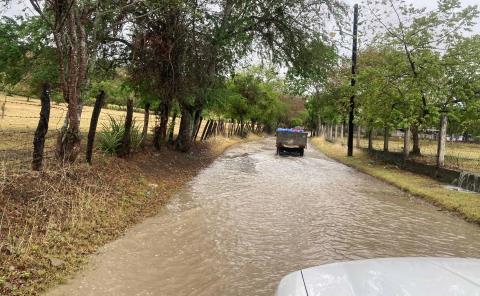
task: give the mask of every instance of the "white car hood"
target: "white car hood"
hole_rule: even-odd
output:
[[[480,296],[480,259],[439,258],[390,258],[388,259],[374,259],[330,264],[302,270],[286,276],[281,282],[277,291],[277,296],[419,296]]]

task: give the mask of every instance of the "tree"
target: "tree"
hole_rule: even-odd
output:
[[[439,80],[438,89],[440,99],[439,104],[439,108],[447,118],[453,121],[450,130],[459,134],[463,134],[467,140],[469,134],[475,135],[479,135],[478,123],[480,119],[480,74],[477,72],[480,67],[480,35],[460,39],[449,49],[442,58],[441,64],[441,68],[443,79]]]
[[[85,1],[75,0],[44,0],[30,0],[29,2],[43,22],[42,26],[46,27],[49,36],[53,39],[56,62],[58,68],[59,84],[62,91],[64,101],[69,105],[64,127],[58,138],[57,145],[57,157],[63,161],[72,162],[76,159],[80,151],[80,143],[81,139],[79,127],[82,107],[82,98],[89,83],[89,78],[88,74],[92,71],[95,64],[97,51],[101,46],[101,42],[105,40],[107,35],[112,36],[121,29],[119,22],[122,18],[123,9],[129,5],[119,5],[119,1],[101,1],[89,0]],[[9,0],[1,1],[8,4]]]
[[[408,67],[409,77],[404,78],[404,83],[410,83],[412,89],[417,91],[418,109],[417,120],[412,123],[413,147],[412,154],[420,154],[419,131],[421,126],[427,124],[429,119],[436,111],[437,99],[434,95],[436,91],[432,87],[437,83],[432,83],[438,75],[438,64],[440,52],[450,47],[461,35],[472,27],[475,19],[478,15],[478,9],[472,5],[462,9],[459,0],[438,0],[437,9],[429,12],[425,8],[417,9],[412,5],[408,5],[403,1],[386,0],[388,1],[366,1],[369,12],[373,15],[374,27],[383,31],[375,40],[378,44],[388,45],[403,53],[405,63]]]
[[[258,0],[241,0],[204,2],[185,0],[161,2],[148,1],[138,4],[147,7],[164,7],[145,17],[138,19],[136,30],[141,35],[144,29],[157,25],[156,32],[165,34],[156,34],[158,41],[139,42],[141,46],[155,47],[160,50],[156,57],[161,60],[165,56],[166,66],[151,67],[168,71],[172,70],[173,75],[160,71],[156,75],[163,73],[163,76],[149,81],[164,81],[174,91],[172,97],[179,102],[183,121],[177,141],[177,149],[187,152],[190,148],[193,129],[195,122],[208,102],[208,96],[226,73],[231,72],[237,61],[251,52],[254,47],[258,54],[270,59],[274,62],[289,65],[301,54],[302,49],[322,27],[326,13],[338,18],[345,10],[338,0],[323,1],[315,0],[289,1],[285,0],[266,3]],[[169,105],[170,100],[168,96],[161,99]],[[140,73],[154,73],[152,69]],[[150,63],[145,67],[150,67]]]
[[[50,47],[51,40],[48,35],[48,29],[39,17],[23,18],[13,18],[3,17],[0,21],[0,57],[0,68],[3,73],[3,85],[13,87],[22,82],[29,87],[27,95],[39,93],[44,83],[49,83],[57,81],[56,66],[54,56],[54,48]]]

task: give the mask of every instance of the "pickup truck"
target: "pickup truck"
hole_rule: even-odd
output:
[[[308,133],[300,129],[289,129],[279,128],[276,132],[276,139],[277,155],[282,155],[285,151],[291,152],[289,151],[294,151],[298,153],[302,156],[304,155],[304,150],[307,146]]]

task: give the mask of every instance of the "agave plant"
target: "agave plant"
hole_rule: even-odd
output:
[[[99,135],[100,150],[105,153],[112,154],[116,153],[121,146],[122,142],[125,132],[125,117],[121,117],[119,120],[109,115],[109,121],[103,124],[103,128]],[[136,151],[140,147],[142,140],[142,134],[141,127],[135,123],[134,120],[131,130],[130,134],[131,138],[131,147],[132,151]]]

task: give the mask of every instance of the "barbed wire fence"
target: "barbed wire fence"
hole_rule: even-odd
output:
[[[31,168],[33,149],[33,141],[35,134],[36,127],[40,118],[39,114],[40,108],[40,104],[31,103],[5,98],[2,104],[2,113],[0,119],[0,157],[1,167],[3,172],[25,170]],[[48,133],[45,138],[44,157],[46,163],[54,157],[55,143],[55,134],[52,132],[61,120],[61,115],[50,116],[50,128]],[[35,109],[38,112],[30,112]],[[63,111],[60,107],[59,112]]]
[[[463,171],[480,172],[480,143],[472,140],[466,142],[462,135],[448,135],[447,138],[445,158],[445,167]],[[409,159],[416,162],[432,165],[437,165],[438,141],[438,131],[432,130],[421,130],[419,133],[419,144],[421,151],[420,155],[409,154]],[[372,129],[372,138],[371,149],[375,151],[387,151],[393,153],[403,153],[404,147],[404,138],[405,134],[404,130],[390,130],[387,135],[388,149],[385,149],[385,131],[378,129]],[[354,137],[354,144],[361,149],[369,150],[369,137],[367,129],[361,127],[355,130]],[[347,133],[346,129],[344,129],[343,140],[341,134],[341,127],[337,124],[337,134],[335,137],[335,126],[331,127],[332,131],[330,136],[330,127],[324,127],[326,138],[332,142],[346,144]],[[410,133],[409,144],[409,151],[412,151],[413,145],[412,135]]]
[[[0,100],[0,170],[5,176],[11,173],[15,173],[32,169],[32,164],[34,148],[33,144],[36,130],[40,120],[41,102],[37,99],[8,96],[4,95]],[[201,119],[194,129],[193,141],[204,141],[216,137],[243,137],[251,133],[262,133],[264,128],[262,125],[249,122],[240,123],[232,120],[216,119]],[[51,102],[48,129],[45,139],[43,159],[43,168],[49,169],[59,165],[55,153],[59,133],[64,124],[67,113],[67,104]],[[96,142],[98,141],[99,133],[108,128],[112,119],[122,123],[126,116],[126,108],[108,109],[104,107],[101,111],[96,130],[97,130]],[[80,127],[82,142],[82,151],[86,150],[87,139],[91,118],[94,111],[92,107],[84,106],[82,112]],[[144,126],[145,115],[141,109],[134,109],[133,121],[135,125]],[[159,120],[154,111],[150,111],[148,133],[152,134]],[[176,118],[173,131],[173,135],[178,135],[180,124],[180,118]],[[173,124],[171,117],[169,127]],[[97,145],[94,145],[94,150],[98,149]],[[81,161],[85,160],[82,154]]]

